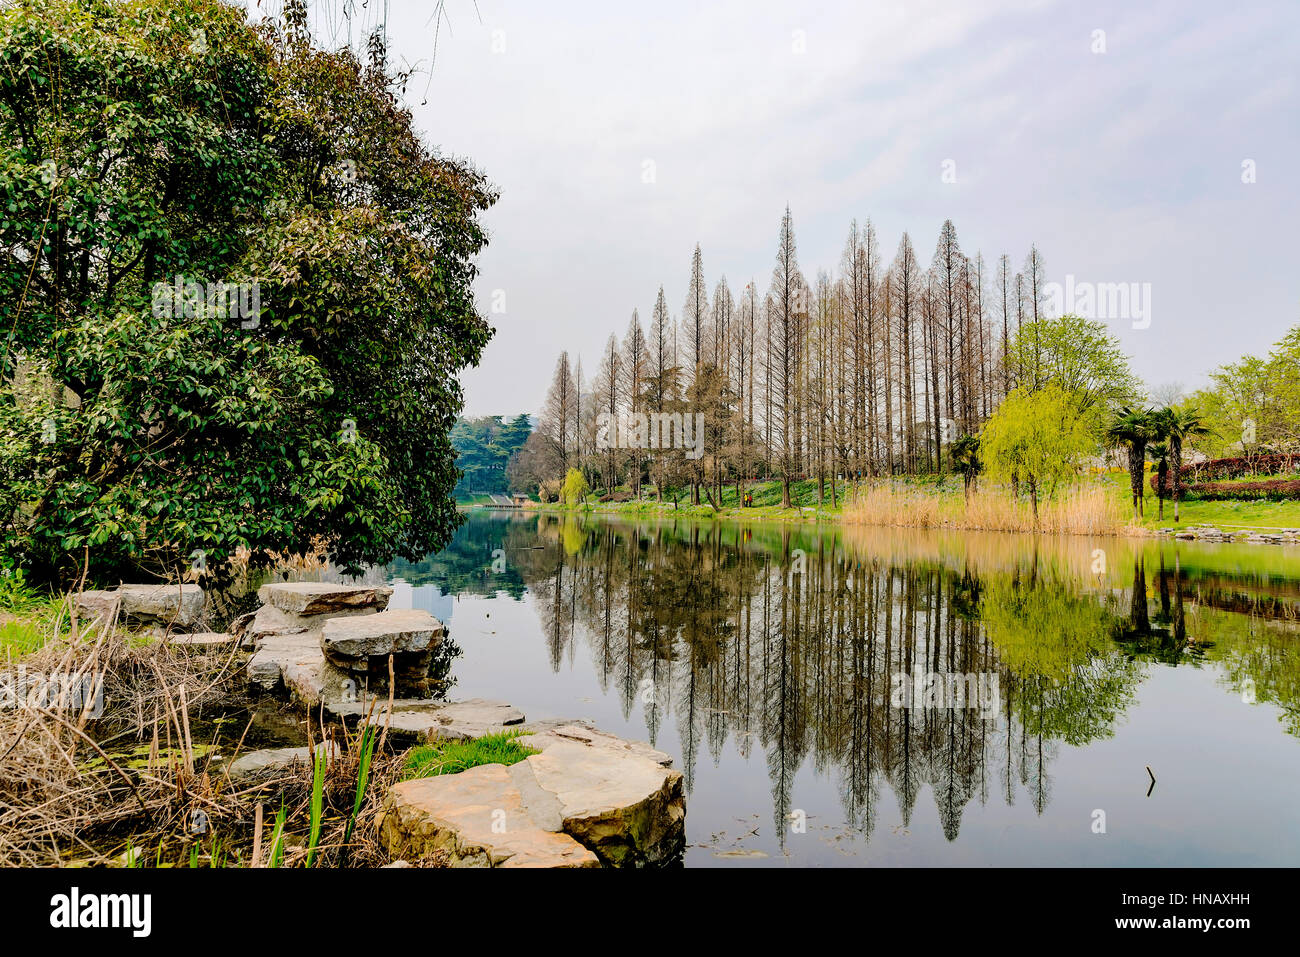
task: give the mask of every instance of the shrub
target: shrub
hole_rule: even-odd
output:
[[[1203,500],[1269,501],[1285,501],[1300,500],[1300,480],[1292,479],[1276,479],[1258,482],[1208,482],[1192,484],[1184,487],[1184,499],[1193,498]]]
[[[1275,475],[1300,471],[1300,456],[1279,454],[1259,454],[1244,456],[1223,458],[1185,465],[1180,470],[1184,485],[1184,498],[1192,484],[1230,480],[1248,476]],[[1173,479],[1171,471],[1166,477],[1165,488],[1165,497],[1172,497]],[[1151,476],[1149,483],[1153,491],[1158,491],[1156,475]]]

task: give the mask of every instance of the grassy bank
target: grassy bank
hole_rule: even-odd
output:
[[[1013,502],[1009,489],[982,483],[967,502],[959,479],[954,477],[883,480],[852,486],[837,482],[834,506],[829,482],[820,497],[817,481],[791,482],[791,507],[783,507],[780,481],[755,482],[743,490],[753,496],[753,507],[740,507],[735,486],[724,488],[718,509],[710,504],[690,505],[687,490],[678,490],[676,504],[667,492],[663,502],[658,501],[652,488],[642,488],[642,501],[598,502],[593,498],[576,508],[553,503],[534,503],[531,507],[548,511],[578,511],[600,514],[663,516],[750,521],[821,522],[903,527],[926,527],[998,531],[1125,535],[1198,525],[1213,525],[1227,531],[1300,528],[1300,502],[1182,501],[1179,522],[1175,526],[1172,501],[1165,500],[1163,519],[1154,493],[1147,487],[1143,520],[1134,523],[1127,473],[1114,472],[1083,477],[1077,484],[1041,502],[1037,524],[1028,500]]]

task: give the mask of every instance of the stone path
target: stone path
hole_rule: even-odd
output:
[[[420,673],[427,675],[430,655],[445,636],[444,626],[424,610],[386,610],[391,589],[312,583],[275,583],[258,590],[264,606],[232,628],[253,652],[247,667],[249,682],[267,691],[283,691],[310,708],[388,729],[388,740],[400,747],[435,741],[467,740],[506,730],[521,731],[521,743],[537,753],[513,765],[484,765],[453,774],[401,782],[389,790],[380,832],[393,858],[415,860],[444,852],[454,866],[533,867],[663,866],[680,860],[684,847],[685,802],[682,773],[671,768],[671,757],[642,742],[628,741],[577,722],[548,721],[528,727],[523,713],[509,704],[482,699],[448,702],[430,699]],[[230,766],[231,775],[245,775],[306,757],[306,749],[276,749],[242,756]],[[362,700],[360,692],[392,655],[397,683],[391,707],[385,691]]]

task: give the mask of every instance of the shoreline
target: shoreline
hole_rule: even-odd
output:
[[[741,523],[775,523],[813,525],[833,524],[839,527],[906,528],[937,531],[1080,537],[1093,536],[1134,539],[1172,539],[1213,544],[1300,545],[1300,527],[1196,523],[1156,528],[1128,525],[1114,531],[1057,532],[991,528],[947,522],[933,525],[851,522],[843,520],[841,507],[817,506],[793,506],[789,509],[767,506],[715,509],[709,505],[675,507],[670,503],[644,501],[640,503],[603,503],[578,506],[568,506],[551,503],[536,503],[510,508],[467,503],[457,505],[458,510],[512,513],[582,514],[625,517],[678,518],[705,521],[729,521]]]

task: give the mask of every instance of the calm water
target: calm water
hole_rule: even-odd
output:
[[[1090,540],[672,522],[631,522],[474,512],[446,551],[416,565],[397,563],[385,571],[398,583],[393,605],[423,607],[445,620],[464,654],[453,666],[453,696],[503,698],[535,717],[581,717],[619,735],[646,740],[670,754],[687,779],[687,866],[886,865],[1292,865],[1300,863],[1300,556],[1292,549]]]

